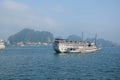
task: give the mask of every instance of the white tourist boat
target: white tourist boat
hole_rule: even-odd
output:
[[[100,48],[97,48],[94,42],[90,42],[92,43],[83,41],[79,42],[75,41],[74,42],[72,41],[68,41],[64,39],[55,39],[54,44],[53,42],[53,47],[56,52],[59,53],[87,53],[94,52],[98,50],[100,50]],[[83,39],[83,36],[82,37]],[[96,40],[95,39],[95,41],[96,41]]]
[[[0,50],[5,49],[5,44],[3,40],[0,40]]]

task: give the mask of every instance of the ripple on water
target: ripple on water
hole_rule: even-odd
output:
[[[95,53],[85,54],[55,54],[55,53],[52,48],[53,47],[42,46],[38,46],[40,47],[12,47],[8,48],[3,51],[0,51],[0,80],[52,80],[50,79],[55,80],[119,80],[120,78],[120,48],[105,48]]]

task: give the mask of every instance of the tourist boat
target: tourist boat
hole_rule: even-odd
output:
[[[5,44],[3,40],[0,40],[0,50],[5,49]]]
[[[56,52],[59,53],[87,53],[94,52],[98,50],[100,50],[100,48],[97,48],[95,44],[97,42],[93,43],[95,42],[90,42],[80,41],[82,42],[74,41],[70,41],[63,39],[57,39],[59,38],[55,39],[54,44],[53,42],[53,47]],[[96,40],[95,39],[95,41],[96,41]]]

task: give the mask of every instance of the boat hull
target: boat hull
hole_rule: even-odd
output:
[[[0,40],[0,50],[1,50],[5,49],[5,45],[4,41]]]
[[[1,46],[0,44],[0,50],[6,49],[5,48],[5,46],[3,45]]]

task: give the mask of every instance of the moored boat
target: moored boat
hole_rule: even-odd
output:
[[[5,44],[3,40],[0,40],[0,50],[5,49]]]

